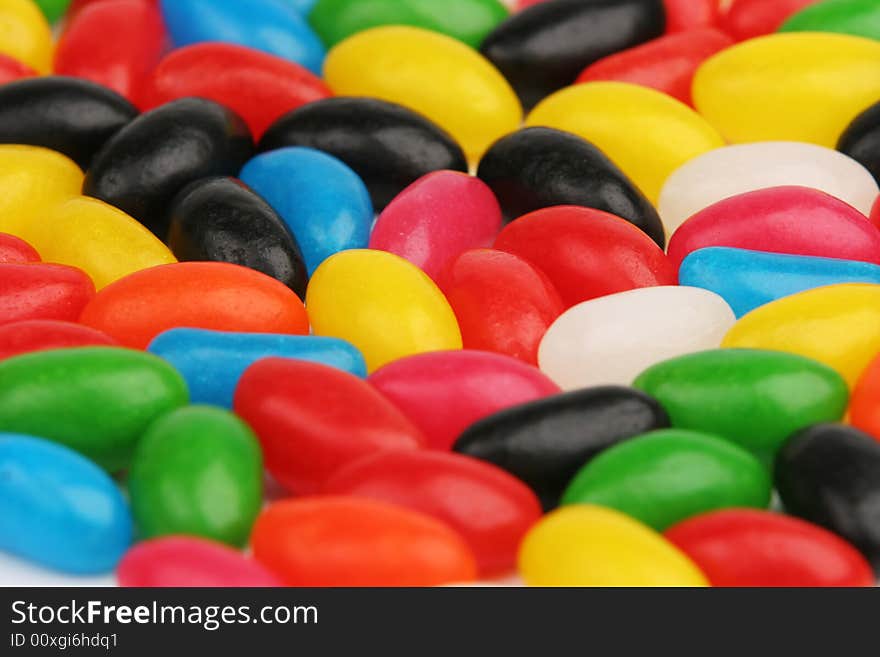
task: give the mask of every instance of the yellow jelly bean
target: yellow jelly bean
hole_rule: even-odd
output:
[[[361,350],[371,371],[389,362],[413,354],[432,351],[462,348],[462,339],[455,315],[441,291],[425,273],[404,259],[383,251],[362,249],[346,251],[333,255],[318,267],[311,279],[307,292],[306,305],[314,334],[348,340]]]
[[[520,548],[519,561],[520,573],[527,584],[533,586],[579,586],[602,587],[621,586],[644,587],[700,587],[709,585],[705,576],[691,560],[662,536],[636,520],[612,509],[590,505],[572,505],[559,508],[546,516],[528,532]]]
[[[880,350],[880,285],[858,284],[843,284],[814,289],[781,299],[756,309],[739,320],[723,340],[723,347],[766,349],[790,352],[812,358],[834,368],[853,386],[864,369]]]
[[[10,233],[25,238],[21,233],[23,227],[43,219],[47,207],[80,194],[84,176],[82,171],[72,160],[57,152],[39,147],[19,145],[0,145],[0,232]]]
[[[89,274],[98,289],[139,270],[177,261],[169,249],[147,229],[124,212],[99,200],[87,197],[79,197],[56,205],[48,210],[46,216],[26,227],[22,236],[35,247],[45,261],[75,266]]]
[[[0,52],[28,65],[40,73],[50,73],[53,54],[53,43],[51,29],[43,13],[32,0],[0,0]]]
[[[476,51],[457,40],[441,34],[413,27],[392,26],[371,29],[352,36],[339,44],[329,52],[324,65],[324,75],[329,86],[337,95],[358,96],[372,96],[408,107],[426,116],[445,129],[457,140],[472,161],[476,161],[497,139],[518,128],[522,120],[522,108],[513,90],[497,69]]]
[[[595,82],[568,87],[552,95],[540,103],[527,118],[526,125],[551,127],[580,135],[595,145],[626,173],[656,206],[662,186],[671,173],[691,159],[724,145],[723,139],[705,120],[684,104],[656,90],[622,82]]]
[[[721,52],[704,63],[696,74],[693,90],[696,108],[732,143],[781,140],[809,142],[833,148],[842,132],[857,115],[880,99],[880,42],[853,36],[816,33],[792,33],[773,35],[747,41]]]

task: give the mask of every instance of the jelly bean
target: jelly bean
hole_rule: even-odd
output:
[[[663,184],[670,174],[688,161],[706,152],[724,145],[723,140],[714,128],[690,108],[665,94],[648,88],[621,82],[591,82],[564,89],[546,99],[531,112],[526,121],[528,126],[547,126],[574,133],[590,141],[609,157],[641,190],[651,202],[656,202]],[[640,135],[635,141],[632,135]]]
[[[561,206],[539,210],[517,220],[505,227],[496,240],[494,248],[520,256],[544,272],[560,294],[566,309],[587,300],[641,287],[675,284],[675,272],[664,252],[643,232],[622,218],[595,209]]]
[[[32,0],[0,0],[0,20],[4,27],[0,41],[0,52],[16,59],[43,74],[50,72],[53,47],[51,29],[44,15]]]
[[[124,349],[104,347],[84,347],[73,349],[62,349],[18,356],[0,362],[0,430],[38,435],[70,447],[90,458],[107,470],[117,471],[128,467],[135,444],[152,421],[187,402],[187,391],[184,381],[168,364],[154,356]]]
[[[262,457],[259,444],[250,429],[232,413],[209,406],[190,406],[172,412],[154,422],[138,442],[128,476],[128,487],[135,523],[140,537],[148,538],[178,534],[204,537],[239,547],[246,542],[262,503]]]
[[[299,245],[281,218],[264,200],[238,181],[230,178],[208,178],[193,183],[180,192],[170,206],[169,246],[181,261],[207,261],[224,262],[245,266],[265,274],[281,282],[303,298],[308,281],[306,266]]]
[[[338,45],[328,54],[324,72],[328,85],[337,95],[356,96],[371,96],[403,105],[422,114],[449,132],[472,161],[477,161],[489,146],[500,137],[516,129],[522,120],[522,109],[513,91],[498,71],[485,59],[464,44],[443,35],[413,27],[391,26],[371,29],[351,37]]]
[[[43,12],[49,22],[54,22],[63,16],[71,0],[35,0],[37,4]]]
[[[870,220],[872,224],[880,228],[880,196],[878,196],[877,203],[876,201],[870,215]]]
[[[258,519],[252,539],[252,548],[256,558],[279,575],[288,586],[334,587],[392,586],[430,586],[471,581],[477,576],[474,555],[462,538],[444,523],[417,512],[379,501],[335,496],[282,501],[270,505]]]
[[[728,509],[709,513],[689,519],[669,529],[665,534],[666,538],[691,558],[705,574],[714,587],[865,587],[874,585],[875,578],[870,566],[862,555],[845,541],[818,526],[782,514],[746,509]]]
[[[847,128],[841,136],[836,148],[860,163],[870,171],[876,181],[880,182],[880,102],[879,101],[857,117]]]
[[[24,320],[0,326],[0,360],[32,352],[84,346],[115,346],[115,341],[99,331],[71,322],[55,320]]]
[[[727,11],[722,13],[721,26],[724,31],[741,41],[775,32],[785,21],[791,15],[820,0],[774,0],[770,2],[766,0],[732,0]]]
[[[191,96],[207,98],[225,105],[240,115],[247,123],[255,138],[261,137],[267,128],[284,114],[305,104],[328,97],[332,93],[322,80],[295,63],[250,48],[222,43],[202,43],[174,50],[161,61],[146,84],[140,104],[145,108],[154,108],[176,99]],[[240,93],[244,87],[248,93]]]
[[[3,233],[0,233],[0,264],[20,264],[40,262],[41,258],[35,249],[28,243],[15,236]]]
[[[425,440],[418,429],[379,392],[362,379],[332,367],[302,360],[268,358],[257,362],[245,371],[236,390],[234,408],[256,432],[263,447],[267,469],[283,486],[298,494],[315,493],[340,468],[362,457],[384,450],[421,448]]]
[[[698,288],[671,286],[662,286],[624,292],[588,301],[573,307],[558,318],[545,335],[539,347],[539,367],[563,389],[569,390],[596,385],[611,384],[627,385],[647,367],[680,355],[719,347],[724,337],[736,321],[733,312],[723,299],[712,292]]]
[[[51,76],[25,79],[0,86],[0,142],[45,147],[65,154],[83,168],[87,168],[95,155],[109,138],[136,117],[138,111],[123,98],[105,87],[83,80],[71,78]]]
[[[90,276],[99,290],[130,274],[147,268],[176,262],[173,253],[147,229],[125,213],[99,200],[86,197],[78,197],[55,205],[47,210],[44,217],[35,219],[22,229],[22,233],[44,254],[45,259],[81,268]]]
[[[12,81],[37,75],[33,69],[15,59],[4,54],[0,53],[0,84],[5,84]]]
[[[288,147],[258,155],[246,164],[240,174],[242,180],[265,199],[280,215],[300,245],[309,275],[313,274],[320,264],[329,257],[341,251],[367,247],[374,215],[369,194],[362,180],[346,165],[334,157],[309,148]]]
[[[518,569],[529,586],[626,587],[700,587],[709,585],[704,576],[688,557],[654,531],[637,521],[614,510],[592,505],[572,505],[555,511],[547,516],[528,533],[521,547]]]
[[[777,140],[803,141],[833,148],[839,136],[854,117],[880,97],[880,43],[858,37],[821,33],[788,33],[748,41],[721,52],[705,62],[694,78],[693,94],[697,110],[731,143]]]
[[[855,427],[871,435],[880,442],[880,358],[874,358],[861,374],[852,393],[848,415],[850,423]]]
[[[784,298],[757,309],[739,320],[724,339],[723,347],[770,349],[803,355],[830,366],[839,372],[852,387],[866,366],[880,350],[880,286],[864,284],[842,284],[815,289]]]
[[[498,201],[490,188],[479,179],[460,172],[441,171],[429,174],[412,184],[390,203],[377,219],[370,238],[370,248],[394,253],[416,265],[436,281],[452,260],[467,250],[491,245],[501,228],[502,218]]]
[[[825,424],[815,426],[796,434],[782,450],[776,462],[776,486],[787,512],[822,526],[839,535],[860,550],[871,563],[876,573],[880,572],[880,526],[877,521],[880,504],[880,445],[869,436],[855,429],[841,425]]]
[[[239,552],[216,542],[192,537],[176,536],[156,539],[140,543],[128,551],[118,565],[117,574],[119,585],[123,587],[193,587],[197,588],[214,587],[281,587],[280,580],[260,564],[247,558]]]
[[[374,207],[380,211],[408,186],[429,173],[442,170],[468,171],[468,165],[461,147],[442,129],[421,115],[402,106],[372,98],[342,97],[316,101],[286,115],[273,124],[260,141],[259,150],[263,151],[292,146],[301,146],[323,151],[340,159],[360,176],[370,192]]]
[[[341,340],[323,337],[220,332],[181,328],[164,332],[151,342],[149,351],[171,363],[187,382],[193,403],[202,403],[231,408],[236,387],[244,371],[258,360],[272,356],[312,361],[341,369],[357,376],[366,377],[366,365],[362,355],[350,344]]]
[[[702,210],[683,223],[670,239],[668,255],[673,267],[679,267],[684,258],[698,249],[722,246],[769,252],[880,263],[880,232],[862,214],[846,203],[823,192],[805,187],[773,187],[730,197]]]
[[[652,205],[617,166],[593,145],[576,135],[548,128],[533,127],[524,129],[503,138],[494,144],[480,162],[478,174],[498,196],[507,221],[546,207],[565,205],[589,207],[624,218],[650,236],[662,248],[666,243],[661,219]]]
[[[95,574],[112,570],[129,545],[132,534],[132,521],[122,493],[110,477],[91,462],[67,448],[30,436],[0,433],[0,502],[4,510],[0,520],[0,549],[48,567],[75,574]]]
[[[637,390],[620,387],[603,387],[575,391],[538,400],[503,411],[474,424],[462,433],[454,447],[455,451],[495,464],[528,484],[540,498],[545,509],[555,508],[565,487],[580,468],[604,450],[629,438],[669,426],[667,414],[656,400]]]
[[[799,186],[822,191],[845,202],[867,215],[880,190],[875,182],[860,163],[833,150],[809,144],[790,142],[763,142],[751,144],[735,145],[714,150],[692,160],[671,174],[664,185],[659,198],[660,213],[668,232],[672,234],[690,217],[711,205],[734,196],[772,187]]]
[[[47,319],[76,321],[84,308],[95,295],[95,287],[87,275],[79,269],[55,264],[0,264],[0,324],[29,319]]]
[[[355,345],[365,357],[369,371],[405,356],[432,351],[462,348],[461,335],[454,313],[442,293],[426,274],[402,258],[382,251],[356,250],[336,254],[323,263],[313,276],[308,289],[306,301],[314,334],[344,339]]]
[[[3,190],[0,200],[0,231],[18,235],[23,224],[33,221],[43,221],[45,210],[59,201],[78,196],[82,187],[83,173],[75,163],[59,153],[39,147],[16,145],[0,145],[0,186]]]
[[[713,435],[679,429],[667,429],[641,436],[609,448],[582,468],[567,487],[561,504],[595,504],[616,509],[660,531],[690,517],[717,509],[740,507],[766,508],[770,504],[772,485],[769,474],[761,462],[742,448]],[[675,471],[674,482],[670,481],[670,474]]]
[[[666,16],[666,33],[684,32],[701,28],[718,26],[721,18],[721,9],[717,0],[664,0],[664,5]]]
[[[476,351],[447,351],[415,355],[395,361],[382,367],[370,376],[369,381],[374,386],[412,421],[426,435],[428,448],[448,450],[467,427],[477,421],[504,409],[559,393],[559,388],[536,368],[506,356]],[[437,413],[438,408],[448,409],[443,413]]]
[[[160,61],[166,41],[166,34],[160,10],[154,3],[141,0],[104,0],[85,8],[67,21],[55,51],[54,70],[56,74],[84,78],[108,87],[135,103],[149,75]]]
[[[253,152],[253,142],[246,126],[233,112],[214,102],[199,98],[188,98],[169,103],[138,117],[109,140],[95,158],[84,180],[83,193],[103,200],[126,212],[146,226],[162,240],[168,235],[168,206],[175,195],[188,184],[198,179],[212,176],[235,175]]]
[[[181,327],[200,328],[224,331],[305,334],[309,331],[308,319],[302,301],[284,285],[265,275],[246,268],[226,263],[209,263],[195,262],[166,265],[143,270],[130,275],[101,290],[83,311],[80,320],[83,324],[102,330],[126,346],[143,350],[159,334],[169,329]]]
[[[407,25],[442,33],[460,40],[473,48],[478,48],[486,36],[494,27],[508,16],[508,10],[500,0],[446,0],[441,12],[433,0],[319,0],[309,15],[309,21],[325,44],[331,46],[357,33],[371,28],[388,25]]]
[[[301,14],[306,15],[311,11],[317,2],[317,0],[289,0],[292,4]]]
[[[712,55],[731,46],[734,41],[718,29],[703,29],[671,34],[630,49],[605,57],[587,67],[578,77],[577,82],[613,80],[646,86],[665,93],[689,105],[693,104],[691,90],[693,77],[701,64]]]
[[[828,32],[853,35],[880,40],[880,6],[873,0],[825,0],[808,6],[790,17],[780,28],[780,32]]]
[[[300,14],[284,0],[250,0],[246,3],[232,2],[216,2],[212,0],[161,0],[162,12],[174,46],[179,47],[202,42],[223,42],[237,44],[266,52],[300,64],[315,73],[320,74],[325,52],[320,40]]]
[[[564,310],[559,294],[546,276],[526,261],[515,255],[488,249],[467,251],[453,261],[441,281],[441,287],[455,313],[461,332],[464,348],[501,353],[537,366],[538,346],[547,329]]]
[[[556,0],[549,3],[534,6],[512,15],[488,35],[481,45],[481,51],[504,75],[512,85],[526,108],[531,108],[548,95],[570,84],[585,67],[601,58],[661,36],[665,28],[665,12],[661,0],[594,0],[590,2],[579,0]]]
[[[472,549],[482,576],[504,574],[514,569],[519,542],[528,530],[541,516],[541,507],[537,498],[527,486],[502,470],[483,462],[454,454],[420,451],[384,452],[357,461],[339,471],[323,488],[325,494],[361,497],[387,502],[429,515],[447,524],[460,534]]]
[[[847,260],[778,254],[721,247],[694,250],[683,262],[679,272],[679,284],[707,289],[721,296],[731,307],[738,318],[767,303],[804,291],[824,286],[845,283],[869,283],[880,284],[880,267],[869,263]]]

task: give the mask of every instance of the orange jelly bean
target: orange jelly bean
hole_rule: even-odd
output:
[[[81,323],[103,331],[125,346],[144,350],[155,336],[172,328],[185,327],[237,332],[288,334],[308,334],[309,326],[305,308],[299,297],[283,284],[259,272],[235,265],[215,262],[188,262],[158,266],[133,273],[102,289],[85,308],[80,319]]]
[[[851,397],[849,412],[850,423],[854,426],[880,441],[880,353],[864,371],[857,382]]]

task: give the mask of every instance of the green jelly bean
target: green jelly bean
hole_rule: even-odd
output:
[[[128,484],[133,514],[140,538],[179,534],[203,537],[239,547],[245,544],[261,507],[263,474],[262,453],[258,441],[247,425],[235,415],[223,409],[207,406],[189,406],[175,411],[156,421],[146,432],[138,445],[129,475]]]
[[[876,0],[827,0],[807,7],[791,16],[782,26],[779,31],[784,32],[831,32],[866,37],[880,41],[880,2]]]
[[[40,8],[50,23],[56,21],[63,16],[72,0],[36,0],[36,3]]]
[[[836,371],[816,361],[797,355],[783,352],[745,349],[721,349],[691,354],[660,363],[643,372],[633,385],[659,400],[669,415],[673,427],[702,431],[728,439],[751,451],[768,465],[787,439],[795,432],[814,424],[839,420],[845,413],[849,395],[847,384]]]
[[[37,436],[63,444],[81,453],[109,471],[114,472],[128,467],[137,441],[155,418],[188,403],[188,390],[183,378],[166,362],[151,354],[127,349],[104,347],[90,347],[37,352],[0,361],[0,431]]]
[[[388,25],[404,25],[436,31],[457,39],[477,49],[488,33],[510,13],[500,0],[392,0],[318,0],[309,17],[309,22],[326,45],[330,47],[352,35],[371,28]]]
[[[725,440],[708,434],[676,429],[666,429],[643,435],[608,449],[581,469],[569,485],[563,497],[563,504],[595,504],[612,508],[629,515],[660,531],[692,516],[715,510],[736,507],[768,508],[772,486],[769,472],[754,456]]]

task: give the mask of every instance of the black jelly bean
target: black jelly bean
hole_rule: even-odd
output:
[[[607,386],[574,391],[546,398],[508,409],[477,422],[464,431],[454,446],[454,451],[492,463],[506,470],[526,483],[534,490],[547,510],[556,507],[565,488],[580,468],[605,449],[625,440],[654,430],[669,427],[669,419],[665,411],[655,399],[635,389],[615,386]]]
[[[107,88],[86,80],[60,76],[49,76],[23,79],[0,85],[0,143],[23,144],[48,148],[65,154],[85,170],[89,167],[95,155],[109,139],[138,115],[138,110],[122,96]]]
[[[848,127],[841,137],[837,146],[838,150],[859,162],[869,170],[876,180],[880,183],[880,101],[858,116]]]
[[[549,94],[573,83],[585,67],[604,57],[627,49],[661,36],[665,30],[666,17],[662,0],[552,0],[528,8],[515,14],[500,24],[482,43],[481,52],[498,68],[511,84],[526,108],[531,108]]]
[[[496,193],[507,222],[538,209],[561,205],[583,206],[605,211],[626,219],[649,235],[662,249],[665,245],[665,235],[662,221],[652,204],[624,173],[595,146],[577,135],[549,128],[533,127],[510,134],[494,144],[480,162],[478,175]]]
[[[775,476],[777,490],[788,512],[824,527],[848,540],[866,556],[880,575],[880,444],[870,436],[854,428],[838,424],[820,424],[806,429],[794,435],[781,450],[776,459]]]
[[[245,123],[234,112],[213,101],[197,98],[185,98],[167,104],[140,116],[116,134],[96,156],[84,182],[83,193],[103,200],[123,210],[142,223],[161,239],[167,238],[169,223],[168,209],[174,196],[190,183],[202,178],[217,176],[235,176],[254,151],[253,139]]]
[[[180,192],[171,205],[168,244],[179,261],[208,261],[225,262],[248,267],[279,280],[303,298],[308,281],[308,274],[300,247],[282,219],[262,198],[241,182],[232,178],[210,178],[193,183]]]
[[[258,150],[265,151],[291,146],[309,147],[331,154],[344,162],[360,176],[368,188],[375,208],[380,212],[404,189],[423,176],[438,170],[455,170],[464,172],[468,170],[467,160],[461,148],[449,134],[423,116],[399,105],[372,98],[337,97],[313,102],[287,114],[273,124],[260,141]]]

